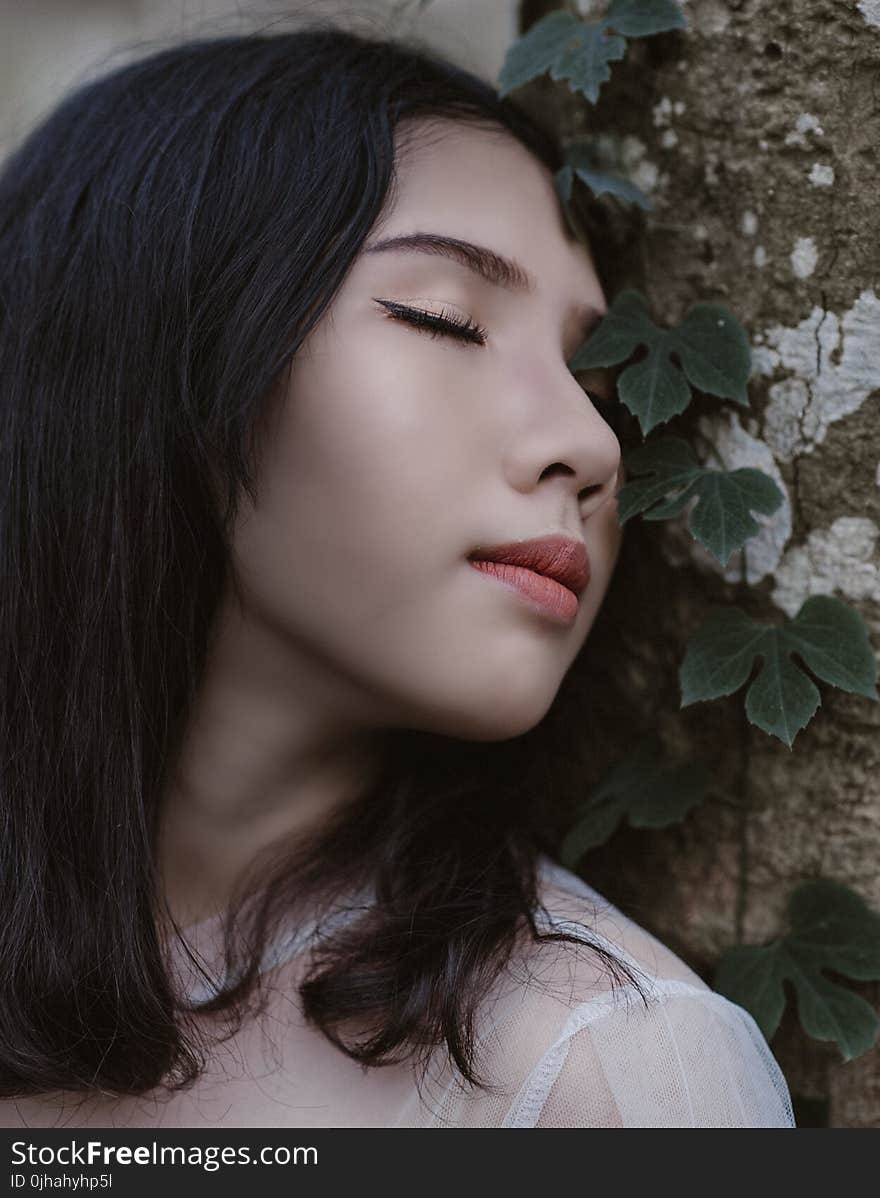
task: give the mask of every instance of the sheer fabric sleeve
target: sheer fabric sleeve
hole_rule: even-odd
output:
[[[566,931],[583,944],[526,943],[521,962],[482,1013],[479,1026],[479,1063],[494,1089],[469,1091],[442,1070],[420,1105],[414,1100],[400,1110],[396,1126],[473,1127],[796,1127],[787,1082],[753,1016],[714,990],[675,952],[579,878],[554,863],[543,868],[544,915],[535,919],[547,930]],[[593,950],[599,943],[632,969],[632,979],[612,978]]]
[[[646,1008],[638,997],[595,998],[572,1010],[559,1034],[532,1070],[503,1121],[506,1127],[796,1127],[787,1083],[761,1031],[749,1013],[712,990],[696,988],[684,982],[658,980]]]

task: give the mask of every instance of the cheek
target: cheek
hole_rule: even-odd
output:
[[[238,530],[238,552],[242,565],[278,605],[286,604],[292,617],[305,614],[317,629],[321,621],[364,628],[435,584],[453,556],[465,553],[468,525],[457,528],[446,501],[463,490],[456,472],[458,433],[442,415],[434,381],[416,383],[387,360],[368,371],[359,357],[323,354],[309,358],[292,374],[283,412],[261,466],[258,508]]]
[[[316,549],[339,544],[358,569],[368,569],[387,556],[394,562],[402,553],[426,558],[444,551],[444,536],[467,538],[473,534],[473,499],[468,488],[485,478],[485,462],[474,463],[475,446],[481,443],[474,426],[478,418],[470,389],[463,382],[463,368],[454,351],[431,353],[432,343],[425,335],[382,329],[355,337],[343,348],[338,344],[305,361],[292,375],[271,474],[279,505],[302,538]],[[459,502],[471,510],[469,521],[459,522]]]
[[[386,336],[352,338],[344,347],[337,344],[292,373],[286,403],[282,449],[301,469],[304,458],[318,470],[353,470],[355,475],[397,467],[408,453],[422,453],[449,429],[449,411],[438,398],[452,385],[426,353],[402,352]],[[412,334],[417,342],[425,334]]]

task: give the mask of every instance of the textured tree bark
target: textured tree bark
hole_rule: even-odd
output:
[[[844,881],[880,911],[880,705],[816,681],[822,705],[790,749],[745,721],[744,692],[681,710],[677,672],[689,637],[717,604],[735,603],[756,620],[781,624],[813,593],[832,594],[856,608],[866,621],[875,651],[880,642],[880,224],[877,205],[880,134],[880,3],[828,0],[684,0],[688,29],[632,41],[595,107],[545,76],[514,95],[563,138],[610,131],[623,137],[622,169],[649,194],[655,210],[631,222],[629,254],[606,254],[605,279],[612,292],[631,284],[646,293],[657,323],[676,323],[698,300],[724,303],[748,330],[754,358],[749,410],[704,396],[652,435],[683,435],[710,465],[703,437],[715,444],[727,468],[753,465],[775,478],[786,502],[747,545],[723,568],[691,538],[686,513],[676,521],[628,524],[618,572],[582,658],[591,732],[585,787],[625,752],[634,736],[656,726],[672,760],[702,758],[712,770],[713,797],[670,831],[637,831],[624,826],[607,845],[586,855],[579,872],[688,959],[711,983],[713,962],[738,938],[760,943],[784,930],[787,898],[798,882],[818,876]],[[794,1093],[798,1126],[880,1127],[880,1050],[844,1064],[835,1045],[809,1039],[799,1028],[789,991],[787,1012],[771,1044]],[[561,3],[522,0],[521,31]],[[873,1004],[879,1006],[880,986],[839,979]],[[642,442],[634,421],[621,437],[625,448]],[[587,16],[607,6],[582,0]],[[724,798],[745,799],[744,814]]]

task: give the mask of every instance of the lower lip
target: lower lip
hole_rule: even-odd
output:
[[[523,567],[489,561],[471,561],[470,565],[514,590],[526,600],[529,606],[570,626],[576,619],[579,608],[578,596],[569,588],[551,578],[542,575]]]

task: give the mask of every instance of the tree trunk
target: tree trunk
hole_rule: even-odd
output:
[[[733,942],[761,943],[784,931],[788,895],[800,881],[819,876],[844,882],[880,911],[880,706],[816,680],[822,705],[790,748],[744,719],[744,692],[681,710],[677,672],[689,637],[717,604],[736,604],[758,621],[781,624],[813,593],[835,594],[866,620],[872,645],[880,644],[880,221],[876,212],[880,140],[880,5],[874,0],[851,5],[832,0],[691,0],[682,4],[689,29],[631,41],[595,106],[546,76],[514,94],[562,138],[607,131],[623,136],[623,170],[649,195],[655,209],[633,224],[634,253],[616,259],[606,280],[613,292],[629,284],[644,291],[657,324],[675,324],[698,300],[722,303],[745,325],[754,351],[749,410],[703,396],[657,433],[684,436],[709,465],[700,435],[713,442],[728,469],[753,465],[774,478],[786,501],[741,552],[723,568],[692,539],[684,515],[669,522],[629,522],[618,572],[586,650],[595,677],[610,680],[592,699],[604,736],[591,765],[597,777],[641,731],[656,727],[672,759],[704,759],[713,771],[713,789],[748,800],[746,814],[711,798],[669,831],[638,831],[625,826],[582,861],[580,872],[693,964],[711,984],[714,962]],[[844,1063],[835,1044],[811,1040],[799,1027],[790,990],[786,1012],[771,1045],[794,1093],[798,1126],[880,1127],[880,1051]],[[524,0],[520,31],[560,4]],[[880,987],[836,978],[878,1007]],[[612,700],[614,680],[622,680],[624,699]]]

